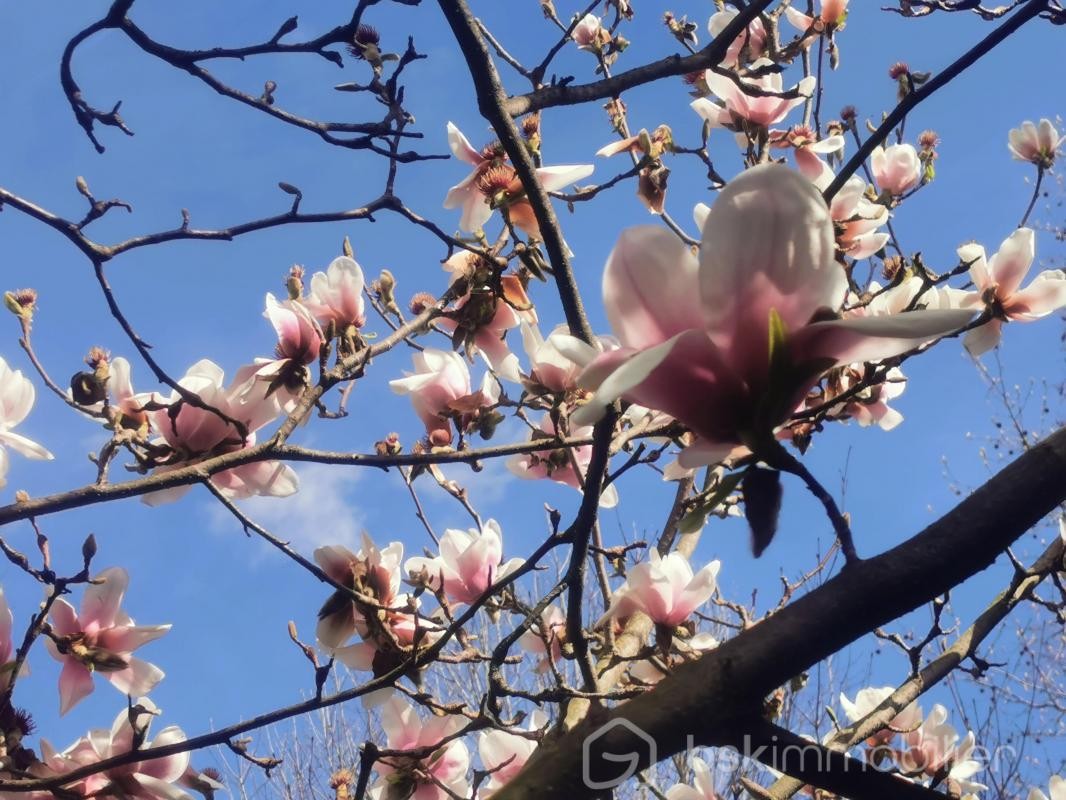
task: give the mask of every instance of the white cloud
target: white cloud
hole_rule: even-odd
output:
[[[300,490],[288,498],[258,497],[238,502],[241,509],[253,520],[300,552],[307,554],[317,547],[327,544],[339,544],[358,550],[361,533],[365,526],[365,517],[350,500],[348,493],[359,480],[359,470],[339,466],[313,463],[296,466],[300,481]],[[208,509],[212,528],[219,530],[229,530],[239,524],[231,514],[215,501]]]

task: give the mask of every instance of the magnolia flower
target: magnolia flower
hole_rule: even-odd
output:
[[[383,607],[394,607],[400,587],[402,575],[400,567],[403,557],[403,543],[394,541],[380,551],[371,538],[364,533],[362,537],[362,547],[356,555],[342,545],[331,545],[318,548],[313,553],[314,560],[331,579],[344,586],[357,592]],[[319,611],[319,621],[316,633],[318,640],[325,649],[333,651],[340,647],[356,633],[364,637],[368,630],[363,612],[349,594],[338,590],[333,593]]]
[[[299,396],[309,381],[307,366],[319,359],[324,337],[321,329],[309,310],[302,302],[290,299],[279,303],[272,293],[267,293],[264,315],[274,327],[278,338],[274,359],[256,358],[254,364],[239,369],[235,383],[243,385],[242,399],[278,393],[282,410],[289,412],[294,409]],[[266,382],[265,390],[261,383]]]
[[[614,593],[609,607],[597,626],[617,615],[626,616],[636,611],[642,612],[658,625],[674,628],[683,623],[695,609],[707,601],[715,591],[717,575],[721,565],[719,560],[712,561],[694,575],[691,567],[684,555],[674,552],[662,557],[656,548],[649,548],[649,560],[636,565],[629,571],[626,582]]]
[[[890,215],[887,207],[869,200],[866,196],[866,183],[861,178],[853,176],[843,185],[830,202],[830,210],[838,249],[844,254],[856,260],[867,258],[882,249],[890,239],[890,235],[876,230],[887,223]],[[823,190],[831,183],[833,176],[830,172],[815,182],[818,189]]]
[[[612,343],[602,336],[595,347],[570,334],[568,325],[558,325],[545,340],[536,326],[523,322],[522,327],[523,344],[530,363],[529,384],[552,393],[562,394],[575,390],[580,372],[601,352],[612,347]]]
[[[266,296],[266,306],[263,316],[270,321],[276,332],[278,339],[276,354],[278,359],[291,361],[302,365],[306,365],[318,360],[323,339],[321,329],[307,308],[299,301],[289,300],[279,304],[273,294],[268,292]]]
[[[426,757],[382,756],[376,764],[378,779],[370,792],[371,800],[390,800],[395,797],[411,798],[415,800],[448,800],[449,792],[466,797],[469,787],[466,777],[469,766],[469,755],[466,745],[459,739],[452,739]],[[434,746],[463,729],[466,719],[457,715],[434,716],[425,721],[420,719],[412,706],[399,697],[393,697],[383,707],[381,721],[387,740],[387,749],[397,751],[410,750]]]
[[[813,28],[827,28],[831,26],[839,26],[843,21],[846,15],[848,0],[821,0],[819,13],[815,18],[807,15],[790,6],[784,10],[790,23],[800,31],[805,33]]]
[[[507,460],[507,468],[518,477],[526,479],[539,479],[546,478],[582,491],[584,479],[592,456],[592,445],[581,445],[573,448],[562,448],[518,454]],[[532,433],[531,439],[555,438],[556,430],[549,414],[545,413],[538,426],[539,430]],[[618,493],[612,483],[601,492],[599,504],[603,508],[612,508],[618,504]],[[570,437],[589,437],[592,432],[592,426],[570,426]]]
[[[216,791],[225,790],[220,773],[213,768],[206,768],[202,771],[197,769],[190,764],[177,782],[181,786],[198,792],[208,800],[212,800]]]
[[[818,155],[841,152],[846,144],[842,135],[832,135],[820,140],[814,130],[804,125],[797,125],[786,131],[770,131],[770,143],[773,148],[793,148],[798,170],[822,189],[831,182],[834,174],[829,164],[822,160]]]
[[[147,694],[165,675],[158,667],[131,656],[132,652],[170,631],[171,625],[137,626],[120,608],[129,580],[128,573],[121,567],[112,567],[99,574],[84,592],[80,614],[62,597],[54,601],[50,614],[51,624],[59,643],[49,637],[44,640],[51,656],[63,664],[59,681],[60,713],[64,714],[93,691],[92,673],[98,673],[124,694],[135,696]]]
[[[342,334],[349,325],[360,329],[365,323],[364,275],[361,268],[355,260],[345,255],[332,260],[326,272],[315,272],[311,279],[309,296],[302,303],[309,310],[323,327],[333,324],[338,334]],[[313,360],[319,356],[316,351]]]
[[[923,174],[923,166],[915,148],[909,144],[899,144],[886,147],[878,146],[871,152],[871,169],[879,189],[893,196],[901,196],[919,184]]]
[[[766,35],[765,28],[760,17],[755,16],[744,31],[739,34],[730,44],[722,61],[722,66],[729,67],[735,66],[746,56],[743,60],[753,61],[759,58],[763,53],[766,45]],[[717,38],[739,13],[736,9],[728,8],[711,15],[708,24],[708,30],[712,38]]]
[[[796,409],[823,372],[834,365],[887,358],[962,327],[971,315],[961,310],[914,311],[904,314],[858,319],[831,319],[846,297],[847,276],[836,261],[833,224],[821,195],[809,181],[782,165],[770,164],[748,169],[725,187],[707,218],[698,257],[667,230],[644,226],[625,231],[608,260],[603,282],[606,314],[623,347],[598,357],[583,373],[581,383],[596,394],[570,417],[571,426],[591,425],[618,397],[667,414],[691,428],[698,440],[681,453],[680,464],[685,468],[719,462],[744,445],[764,439]]]
[[[416,413],[424,423],[430,443],[435,446],[446,446],[451,442],[452,434],[450,420],[455,417],[461,420],[472,415],[478,409],[490,406],[498,401],[499,388],[487,373],[479,391],[472,392],[469,370],[462,356],[454,352],[427,348],[412,356],[416,371],[404,377],[390,381],[389,385],[394,394],[408,394]]]
[[[971,793],[987,789],[985,785],[969,780],[977,773],[985,769],[981,762],[972,757],[976,748],[975,737],[972,732],[968,732],[962,743],[956,747],[950,756],[950,766],[947,777],[949,784],[958,786],[961,792]]]
[[[519,326],[523,321],[536,322],[537,317],[522,281],[517,275],[496,275],[495,266],[487,263],[479,255],[461,250],[444,263],[444,269],[450,273],[450,285],[464,279],[470,288],[438,322],[444,330],[453,331],[462,329],[456,342],[464,340],[468,347],[472,345],[481,353],[490,367],[502,378],[516,382],[520,382],[519,359],[510,351],[505,339],[507,331]]]
[[[1050,169],[1058,154],[1058,150],[1066,140],[1066,135],[1060,136],[1049,119],[1040,119],[1039,127],[1030,121],[1024,121],[1020,127],[1009,131],[1008,146],[1015,160],[1028,161],[1043,169]]]
[[[1050,800],[1066,800],[1066,779],[1059,776],[1052,776],[1049,783]],[[1049,796],[1039,789],[1034,787],[1030,792],[1027,800],[1049,800]]]
[[[589,13],[584,16],[574,28],[571,34],[571,38],[580,48],[598,52],[610,39],[610,34],[603,27],[599,17]]]
[[[948,765],[948,779],[957,784],[965,792],[987,788],[968,779],[982,769],[982,765],[971,757],[976,745],[971,731],[959,744],[959,733],[947,722],[948,712],[944,706],[937,704],[921,725],[904,735],[904,750],[897,754],[897,761],[904,772],[913,775],[935,776]]]
[[[450,190],[444,202],[445,208],[461,207],[463,211],[460,223],[461,230],[473,232],[480,230],[491,217],[493,209],[505,204],[510,221],[531,236],[539,237],[539,227],[521,184],[513,168],[506,164],[506,156],[499,144],[490,145],[482,151],[476,151],[459,129],[449,121],[448,126],[449,143],[453,156],[475,167],[469,176]],[[545,192],[555,191],[586,177],[594,171],[594,165],[541,167],[534,171]]]
[[[35,442],[10,430],[15,426],[22,422],[30,412],[35,400],[35,390],[33,384],[18,370],[11,370],[6,361],[0,356],[0,488],[6,485],[6,477],[9,467],[7,446],[30,459],[49,460],[55,458],[48,450]]]
[[[170,452],[157,462],[155,473],[172,471],[213,456],[246,448],[255,444],[255,431],[274,419],[280,412],[278,400],[262,391],[251,391],[247,381],[229,389],[223,387],[224,372],[215,364],[206,358],[193,365],[178,383],[183,389],[199,396],[208,408],[201,408],[184,401],[176,390],[168,398],[155,393],[143,397],[159,406],[149,412],[150,423],[162,438],[156,442],[157,446],[166,445]],[[277,461],[260,461],[228,469],[212,476],[211,482],[230,498],[241,499],[256,495],[283,497],[296,493],[299,483],[296,474],[289,466]],[[173,501],[184,495],[192,486],[180,486],[143,495],[143,502],[154,505]],[[249,432],[243,441],[235,426],[221,418],[217,411],[242,422]]]
[[[562,657],[562,645],[566,638],[566,620],[564,612],[556,606],[550,604],[542,613],[540,619],[520,636],[518,643],[522,649],[538,657],[536,662],[535,671],[541,673],[548,671],[551,665]]]
[[[703,759],[694,756],[691,761],[693,776],[693,785],[677,783],[666,791],[666,800],[720,800],[715,791],[710,766]]]
[[[449,146],[454,156],[458,159],[473,166],[474,170],[462,181],[450,189],[443,204],[445,209],[462,208],[462,214],[459,225],[463,231],[478,231],[491,217],[492,212],[477,185],[479,178],[494,165],[503,164],[507,158],[501,146],[497,143],[488,146],[481,151],[475,150],[462,132],[452,123],[448,121],[447,126]]]
[[[490,519],[478,530],[446,529],[440,540],[440,554],[437,558],[413,557],[407,561],[404,568],[407,574],[414,579],[420,576],[433,591],[443,590],[450,601],[460,604],[472,604],[494,583],[510,574],[524,563],[523,559],[515,558],[502,563],[502,532],[497,521]]]
[[[705,79],[710,90],[724,102],[724,108],[705,98],[697,98],[690,105],[696,113],[713,124],[741,131],[745,123],[765,127],[779,123],[794,108],[800,105],[812,95],[817,79],[811,75],[803,79],[785,97],[781,74],[775,72],[756,77],[731,77],[708,69]],[[760,59],[751,66],[757,71],[772,64],[768,59]],[[759,95],[748,94],[744,90],[745,85],[761,91]]]
[[[894,693],[895,687],[870,688],[858,690],[853,703],[843,692],[839,696],[841,705],[850,721],[855,723],[866,718]],[[921,725],[923,717],[921,708],[912,702],[903,709],[888,723],[888,727],[866,740],[867,744],[872,747],[888,743],[899,732],[908,732]]]
[[[1003,322],[1012,321],[1029,322],[1046,316],[1066,305],[1066,274],[1061,270],[1046,270],[1037,275],[1024,290],[1019,288],[1035,258],[1035,232],[1029,228],[1018,228],[1004,241],[996,254],[987,259],[984,247],[975,243],[964,245],[957,250],[959,258],[966,263],[971,263],[968,272],[976,290],[962,297],[960,304],[963,308],[987,307],[993,316],[989,321],[967,333],[963,343],[970,354],[977,357],[1000,343]]]
[[[491,773],[480,796],[489,797],[517,775],[536,749],[537,740],[498,729],[494,729],[480,733],[478,740],[478,749],[484,769]],[[545,727],[548,722],[547,715],[538,708],[530,714],[526,732],[535,732]]]
[[[102,760],[125,755],[138,749],[173,746],[186,741],[185,733],[176,726],[168,726],[149,742],[146,737],[153,717],[160,712],[148,698],[139,698],[135,704],[145,710],[136,715],[136,723],[131,723],[131,711],[125,708],[118,714],[110,730],[94,730],[61,753],[57,753],[46,740],[41,740],[42,760],[58,774],[75,768],[92,765]],[[189,753],[183,752],[111,768],[91,775],[71,787],[79,795],[86,797],[116,797],[131,800],[192,800],[191,796],[174,785],[188,769]]]

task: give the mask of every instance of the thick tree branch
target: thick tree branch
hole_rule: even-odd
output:
[[[551,796],[585,798],[595,795],[582,781],[583,742],[592,758],[599,761],[603,753],[638,754],[641,768],[650,764],[647,743],[634,732],[639,730],[656,740],[658,759],[680,752],[692,744],[721,745],[737,740],[739,720],[750,717],[770,691],[883,624],[922,605],[992,564],[1002,551],[1066,498],[1066,430],[1060,430],[1014,461],[941,519],[894,549],[854,565],[768,619],[743,632],[693,663],[682,666],[653,690],[539,748],[522,772],[497,795],[499,800],[528,800]]]

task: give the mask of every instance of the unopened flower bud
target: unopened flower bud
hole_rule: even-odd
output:
[[[86,372],[78,372],[73,375],[70,382],[71,395],[75,403],[85,406],[90,406],[105,400],[106,396],[105,384],[94,373]]]
[[[898,80],[906,76],[909,72],[909,68],[907,62],[900,61],[893,64],[889,69],[889,76],[894,80]]]
[[[37,299],[37,295],[36,291],[30,288],[4,292],[4,298],[5,304],[10,311],[27,322],[31,320],[33,315]]]
[[[412,314],[417,315],[421,314],[426,310],[436,305],[437,301],[436,297],[428,292],[419,292],[413,296],[409,304],[409,309]]]
[[[82,555],[84,563],[87,568],[97,552],[97,543],[93,534],[89,534],[83,543],[82,548]]]

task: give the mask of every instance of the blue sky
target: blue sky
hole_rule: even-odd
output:
[[[107,10],[107,2],[46,2],[0,4],[0,93],[7,117],[0,133],[0,185],[74,219],[86,211],[73,181],[82,174],[99,198],[122,197],[135,212],[114,211],[88,229],[103,243],[177,225],[186,207],[196,227],[217,227],[278,213],[291,201],[276,188],[280,179],[304,190],[304,211],[352,208],[377,197],[384,173],[380,158],[336,148],[216,95],[199,82],[140,51],[111,31],[80,47],[73,68],[89,102],[103,108],[120,99],[134,138],[106,128],[98,132],[108,151],[98,156],[78,126],[60,90],[57,64],[68,38]],[[124,564],[133,576],[125,608],[141,623],[174,622],[172,633],[142,652],[169,673],[152,696],[171,720],[192,734],[298,700],[312,688],[306,663],[286,639],[285,625],[292,618],[309,638],[324,589],[242,530],[205,491],[196,489],[178,504],[151,510],[134,499],[43,519],[58,564],[75,570],[81,540],[92,530],[101,545],[96,567]],[[278,292],[290,264],[323,270],[348,235],[368,276],[387,266],[399,278],[399,297],[443,289],[442,248],[435,238],[383,213],[376,222],[282,228],[221,242],[181,242],[137,250],[108,265],[109,278],[131,321],[172,376],[206,356],[229,372],[273,348],[273,333],[261,315],[265,291]],[[895,228],[907,252],[919,251],[935,270],[951,268],[956,246],[975,237],[991,250],[1015,227],[1030,196],[1031,168],[1009,159],[1006,131],[1023,121],[1064,112],[1066,94],[1045,79],[1061,71],[1061,32],[1041,22],[1032,24],[923,106],[907,122],[910,135],[931,127],[942,136],[937,180],[896,213]],[[874,553],[911,535],[955,502],[941,459],[963,487],[976,486],[990,469],[980,459],[998,404],[956,342],[908,365],[909,387],[897,404],[907,421],[893,433],[837,425],[816,440],[807,462],[838,495],[844,479],[860,553]],[[7,289],[31,284],[42,296],[33,334],[39,355],[58,380],[75,371],[91,344],[131,358],[137,390],[156,388],[104,305],[86,260],[55,232],[7,208],[0,217],[0,257]],[[298,498],[247,502],[247,511],[305,552],[328,542],[354,543],[365,529],[381,544],[399,538],[413,555],[429,544],[397,475],[303,465]],[[843,68],[825,82],[825,118],[849,103],[874,122],[895,103],[888,65],[904,59],[916,70],[940,70],[992,27],[962,14],[911,22],[877,11],[872,0],[853,0],[853,13],[839,39]],[[466,70],[434,2],[418,7],[374,5],[364,19],[383,32],[383,48],[401,50],[408,33],[428,58],[409,67],[407,96],[425,152],[446,153],[445,123],[451,119],[478,145],[493,138],[477,112]],[[313,36],[349,18],[350,2],[298,4],[276,0],[191,0],[182,4],[138,3],[131,16],[156,39],[183,48],[267,40],[284,18],[300,11],[299,39]],[[714,523],[705,533],[696,561],[721,557],[723,590],[739,600],[760,588],[769,603],[782,571],[793,576],[813,563],[815,547],[830,542],[827,523],[799,485],[788,482],[780,537],[760,561],[751,559],[743,522]],[[309,54],[208,65],[222,78],[253,93],[274,79],[279,106],[322,119],[370,119],[381,113],[371,98],[333,91],[334,83],[367,79],[365,66],[346,59],[345,70]],[[93,469],[84,456],[106,440],[102,431],[38,389],[38,404],[21,431],[53,450],[56,462],[29,462],[14,455],[4,503],[21,487],[38,496],[91,482]],[[409,351],[399,350],[380,360],[356,389],[345,421],[314,421],[294,438],[308,445],[365,451],[392,429],[411,443],[420,429],[406,402],[389,393],[384,383],[409,365]],[[500,519],[509,556],[529,552],[546,530],[541,506],[546,500],[570,515],[578,495],[553,483],[516,483],[498,463],[478,475],[452,468],[483,515]],[[562,218],[595,327],[607,332],[597,293],[604,260],[622,227],[650,221],[627,184]],[[107,684],[60,721],[55,686],[58,667],[41,651],[30,658],[35,673],[18,691],[48,737],[62,746],[90,727],[108,724],[124,700]],[[1040,324],[1008,326],[1002,351],[1009,384],[1063,380],[1062,323],[1052,318]],[[545,163],[586,163],[613,135],[598,104],[545,114]],[[621,505],[603,517],[607,537],[650,538],[661,524],[672,488],[649,473],[634,473],[620,481]],[[666,81],[626,95],[634,128],[670,123],[680,144],[695,145],[700,126],[680,81]],[[535,2],[474,2],[473,6],[518,58],[531,61],[554,39]],[[452,230],[459,215],[439,208],[447,188],[467,174],[463,165],[444,160],[401,168],[397,191],[410,207]],[[629,67],[673,50],[657,19],[665,5],[644,0],[619,67]],[[713,200],[696,162],[675,158],[667,208],[689,230],[693,203]],[[1007,574],[1002,564],[955,593],[953,609],[965,620],[1000,588]],[[0,575],[19,622],[36,606],[38,590],[4,564]],[[436,528],[467,525],[463,510],[428,484],[421,491]],[[710,148],[719,170],[730,175],[741,163],[730,135],[715,131]],[[558,72],[592,80],[592,57],[568,47],[557,60]],[[562,318],[550,286],[535,286],[534,295],[545,332]],[[11,319],[0,352],[14,368],[29,369]],[[902,658],[877,658],[874,674],[886,683],[906,677]],[[701,0],[670,5],[675,12],[704,23],[713,4]],[[23,523],[3,533],[17,547],[31,548],[30,527]],[[1062,244],[1042,233],[1038,256],[1062,255]],[[594,180],[604,181],[625,167],[599,159]],[[1020,550],[1035,554],[1045,531],[1027,538]],[[525,92],[522,79],[503,70],[510,89]],[[506,425],[496,439],[522,435],[517,425]],[[558,0],[561,15],[579,4]]]

